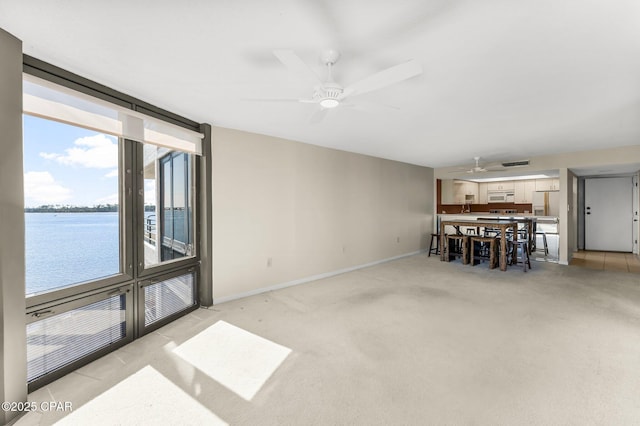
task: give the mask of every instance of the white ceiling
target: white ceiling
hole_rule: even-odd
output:
[[[201,1],[120,0],[100,1],[72,0],[0,0],[0,26],[23,40],[25,53],[197,121],[433,167],[471,164],[475,155],[486,161],[518,159],[547,154],[638,144],[640,140],[640,0],[585,1],[581,0],[355,0]],[[381,108],[370,113],[342,107],[331,111],[322,123],[309,123],[315,104],[251,102],[243,99],[254,97],[311,97],[311,86],[291,75],[273,55],[272,49],[292,49],[320,74],[323,70],[318,57],[324,47],[338,48],[343,54],[335,68],[334,79],[345,85],[409,59],[417,59],[425,71],[421,76],[353,99],[395,106],[399,111]]]

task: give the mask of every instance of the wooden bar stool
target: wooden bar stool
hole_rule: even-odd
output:
[[[496,268],[498,264],[498,244],[499,240],[494,237],[490,237],[470,236],[470,262],[472,266],[476,266],[475,259],[477,257],[478,259],[478,264],[484,259],[488,259],[490,269]],[[478,256],[475,256],[476,242],[480,243],[480,255]],[[488,244],[488,252],[486,255],[482,255],[482,251],[484,251],[487,244]]]
[[[512,247],[511,262],[512,265],[516,265],[519,261],[518,256],[518,249],[520,248],[521,255],[521,259],[523,266],[523,271],[526,272],[527,268],[531,269],[531,266],[529,252],[529,244],[528,239],[516,239],[511,242]]]
[[[438,233],[431,233],[431,240],[429,248],[428,257],[430,257],[431,253],[435,253],[436,255],[440,254],[440,239],[441,235]],[[434,249],[433,244],[435,238],[436,242],[436,246]]]
[[[461,257],[463,264],[469,264],[469,255],[468,244],[469,236],[465,235],[449,235],[449,234],[445,236],[445,247],[443,247],[444,257],[445,261],[449,262],[451,259],[451,257]],[[450,250],[453,245],[454,250]]]

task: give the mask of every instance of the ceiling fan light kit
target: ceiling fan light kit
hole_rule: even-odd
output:
[[[340,102],[336,99],[328,98],[324,98],[326,99],[323,99],[319,102],[321,107],[328,109],[334,108],[338,106],[339,106]]]
[[[343,93],[343,89],[335,83],[331,82],[326,84],[322,87],[318,87],[314,95],[314,99],[318,100],[321,107],[326,108],[335,108],[340,104],[340,100]]]

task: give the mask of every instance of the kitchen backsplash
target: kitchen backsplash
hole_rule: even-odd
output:
[[[489,212],[493,210],[498,210],[502,213],[506,210],[511,210],[517,213],[533,213],[532,204],[501,203],[492,203],[488,204],[468,204],[464,205],[458,204],[439,204],[437,213],[442,214],[456,214],[464,212],[472,213],[479,212]]]

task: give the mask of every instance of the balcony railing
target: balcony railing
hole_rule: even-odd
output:
[[[157,230],[156,215],[150,215],[145,218],[144,233],[144,241],[156,247],[157,235]]]

